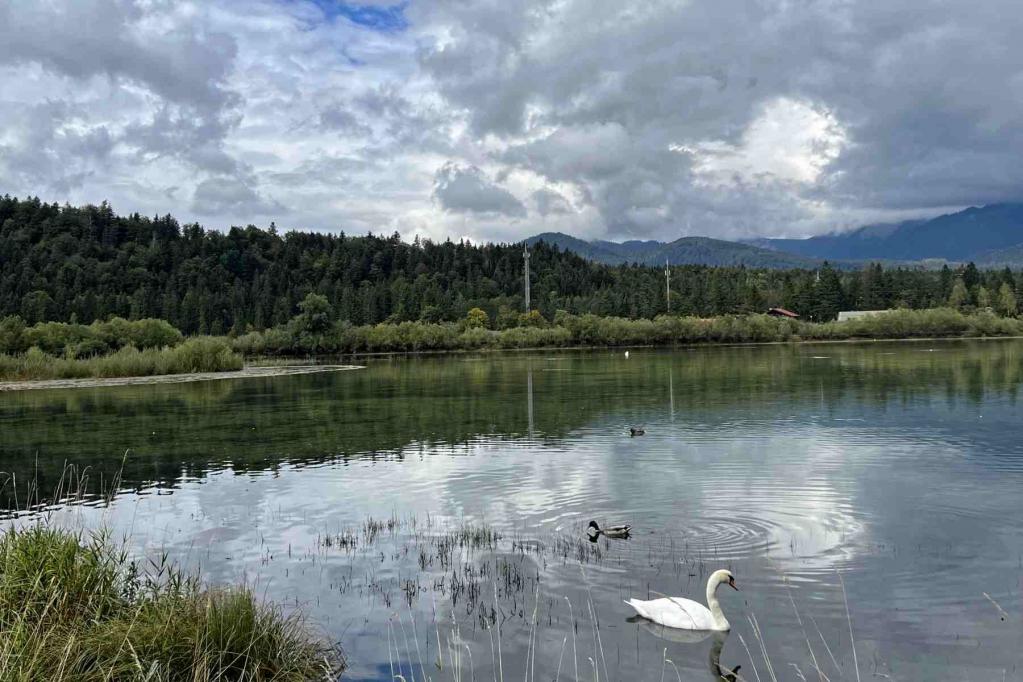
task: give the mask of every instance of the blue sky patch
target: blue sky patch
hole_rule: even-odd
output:
[[[365,5],[337,0],[313,0],[316,5],[322,9],[327,17],[331,19],[342,17],[355,24],[370,29],[385,32],[392,32],[401,31],[407,28],[408,22],[404,15],[404,11],[408,4],[407,0],[388,6]]]

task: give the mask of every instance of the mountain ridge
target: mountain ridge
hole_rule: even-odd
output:
[[[739,266],[773,268],[816,268],[827,260],[838,268],[856,267],[867,262],[880,262],[929,267],[973,261],[988,267],[1023,267],[1023,204],[1003,203],[965,209],[927,219],[915,219],[892,223],[869,224],[847,232],[826,234],[804,239],[783,239],[764,238],[736,241],[729,241],[706,237],[684,237],[668,242],[633,240],[619,243],[602,240],[587,241],[562,233],[549,232],[536,235],[525,240],[528,244],[543,241],[591,260],[609,264],[636,263],[646,265],[680,265]]]
[[[867,225],[844,233],[834,233],[803,239],[756,239],[745,242],[759,247],[808,257],[858,261],[875,260],[919,261],[930,259],[940,259],[950,262],[964,262],[1023,244],[1023,204],[1001,203],[977,207],[972,206],[962,210],[928,219],[915,219],[895,223]]]
[[[633,263],[654,266],[662,265],[666,262],[671,265],[739,266],[777,269],[818,267],[823,261],[741,243],[700,236],[683,237],[670,242],[632,240],[620,243],[600,240],[587,241],[559,232],[546,232],[527,238],[524,243],[531,245],[541,241],[575,253],[589,260],[614,265]]]

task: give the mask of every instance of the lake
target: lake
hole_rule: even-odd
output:
[[[268,597],[308,613],[313,625],[342,643],[350,666],[343,679],[525,680],[713,680],[738,665],[745,680],[842,679],[863,680],[1021,680],[1023,544],[1023,341],[922,342],[651,350],[568,352],[363,359],[364,370],[188,384],[0,393],[0,502],[17,524],[43,515],[71,527],[107,528],[141,556],[172,558],[215,583],[245,580]],[[718,592],[733,631],[703,639],[636,620],[623,599],[683,596],[703,601],[705,579],[715,568],[731,568],[741,591]],[[589,520],[634,525],[630,539],[587,541]],[[78,498],[32,512],[14,513],[67,487],[80,487]],[[643,426],[646,435],[630,438],[631,426]]]

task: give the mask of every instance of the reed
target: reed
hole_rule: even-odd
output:
[[[233,351],[226,340],[209,337],[195,337],[173,347],[138,349],[133,346],[127,346],[107,355],[80,358],[69,355],[57,357],[48,354],[36,347],[18,355],[0,355],[0,381],[147,376],[240,370],[244,363],[241,355]]]
[[[102,534],[87,536],[38,524],[19,529],[9,529],[0,536],[0,679],[16,682],[40,681],[56,682],[142,679],[165,682],[243,681],[294,682],[328,679],[342,669],[339,651],[312,634],[298,617],[285,614],[278,606],[259,602],[247,588],[204,589],[197,580],[159,562],[155,574],[145,572]]]

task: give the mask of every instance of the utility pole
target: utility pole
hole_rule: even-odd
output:
[[[530,267],[529,269],[530,254],[528,250],[528,245],[524,245],[524,283],[525,305],[525,309],[527,313],[531,311],[530,290]]]
[[[666,258],[665,272],[666,284],[666,305],[667,311],[670,315],[670,271],[669,264]]]

